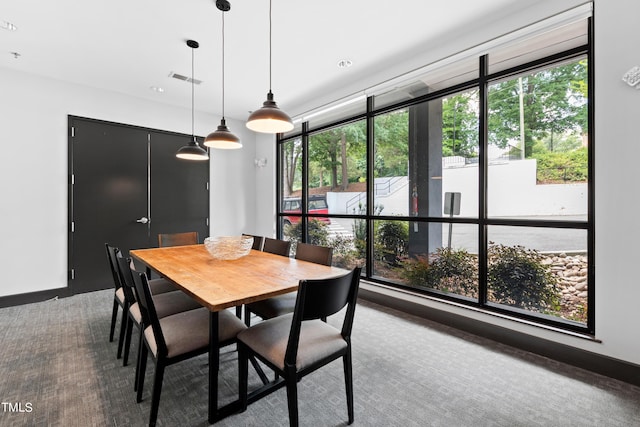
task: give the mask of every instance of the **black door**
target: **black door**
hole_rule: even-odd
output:
[[[175,158],[175,151],[190,140],[188,136],[74,117],[70,117],[69,162],[70,179],[69,204],[70,229],[69,234],[69,288],[73,294],[113,287],[112,280],[103,244],[109,243],[120,248],[126,254],[130,249],[157,246],[157,234],[163,232],[198,231],[201,240],[208,235],[208,162],[190,162]]]

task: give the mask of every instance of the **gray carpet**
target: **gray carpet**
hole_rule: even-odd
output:
[[[354,357],[355,426],[640,426],[640,388],[515,349],[419,318],[361,301],[357,309],[353,335]],[[149,366],[143,403],[137,404],[132,390],[134,366],[123,367],[115,357],[117,342],[107,342],[113,291],[102,291],[41,303],[0,309],[0,426],[145,426],[148,419],[153,364]],[[158,426],[207,426],[207,366],[206,355],[167,368],[158,417]],[[302,380],[299,385],[300,423],[304,426],[345,426],[347,418],[341,362],[337,361]],[[287,426],[286,392],[282,389],[249,407],[245,413],[234,415],[217,424],[221,426]],[[231,347],[222,354],[219,389],[222,402],[234,399],[237,388],[236,354]],[[259,383],[252,371],[252,386]]]

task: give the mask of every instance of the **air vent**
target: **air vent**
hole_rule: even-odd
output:
[[[193,81],[194,84],[199,85],[203,82],[202,81],[197,79],[193,79],[190,77],[185,76],[174,72],[170,72],[169,77],[171,77],[180,80],[190,83]]]

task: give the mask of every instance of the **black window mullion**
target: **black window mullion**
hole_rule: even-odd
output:
[[[301,177],[302,181],[301,208],[301,242],[307,242],[308,236],[308,173],[309,169],[308,165],[309,157],[309,122],[302,122],[302,158]]]
[[[375,225],[373,217],[374,210],[375,180],[375,146],[375,137],[374,133],[375,126],[373,113],[374,101],[374,97],[370,95],[367,99],[366,130],[367,175],[366,220],[367,228],[366,273],[366,277],[370,278],[373,274],[374,229]]]
[[[484,55],[479,58],[479,71],[480,75],[479,84],[479,162],[478,172],[479,174],[478,181],[479,182],[478,215],[479,220],[478,227],[478,283],[479,287],[478,292],[478,304],[485,305],[487,301],[487,275],[488,261],[487,250],[488,246],[487,235],[487,201],[488,143],[488,82],[487,78],[488,70],[488,55]]]

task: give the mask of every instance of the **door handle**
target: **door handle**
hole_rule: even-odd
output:
[[[146,224],[150,222],[150,220],[146,217],[141,217],[141,218],[136,220],[137,224],[138,223]]]

